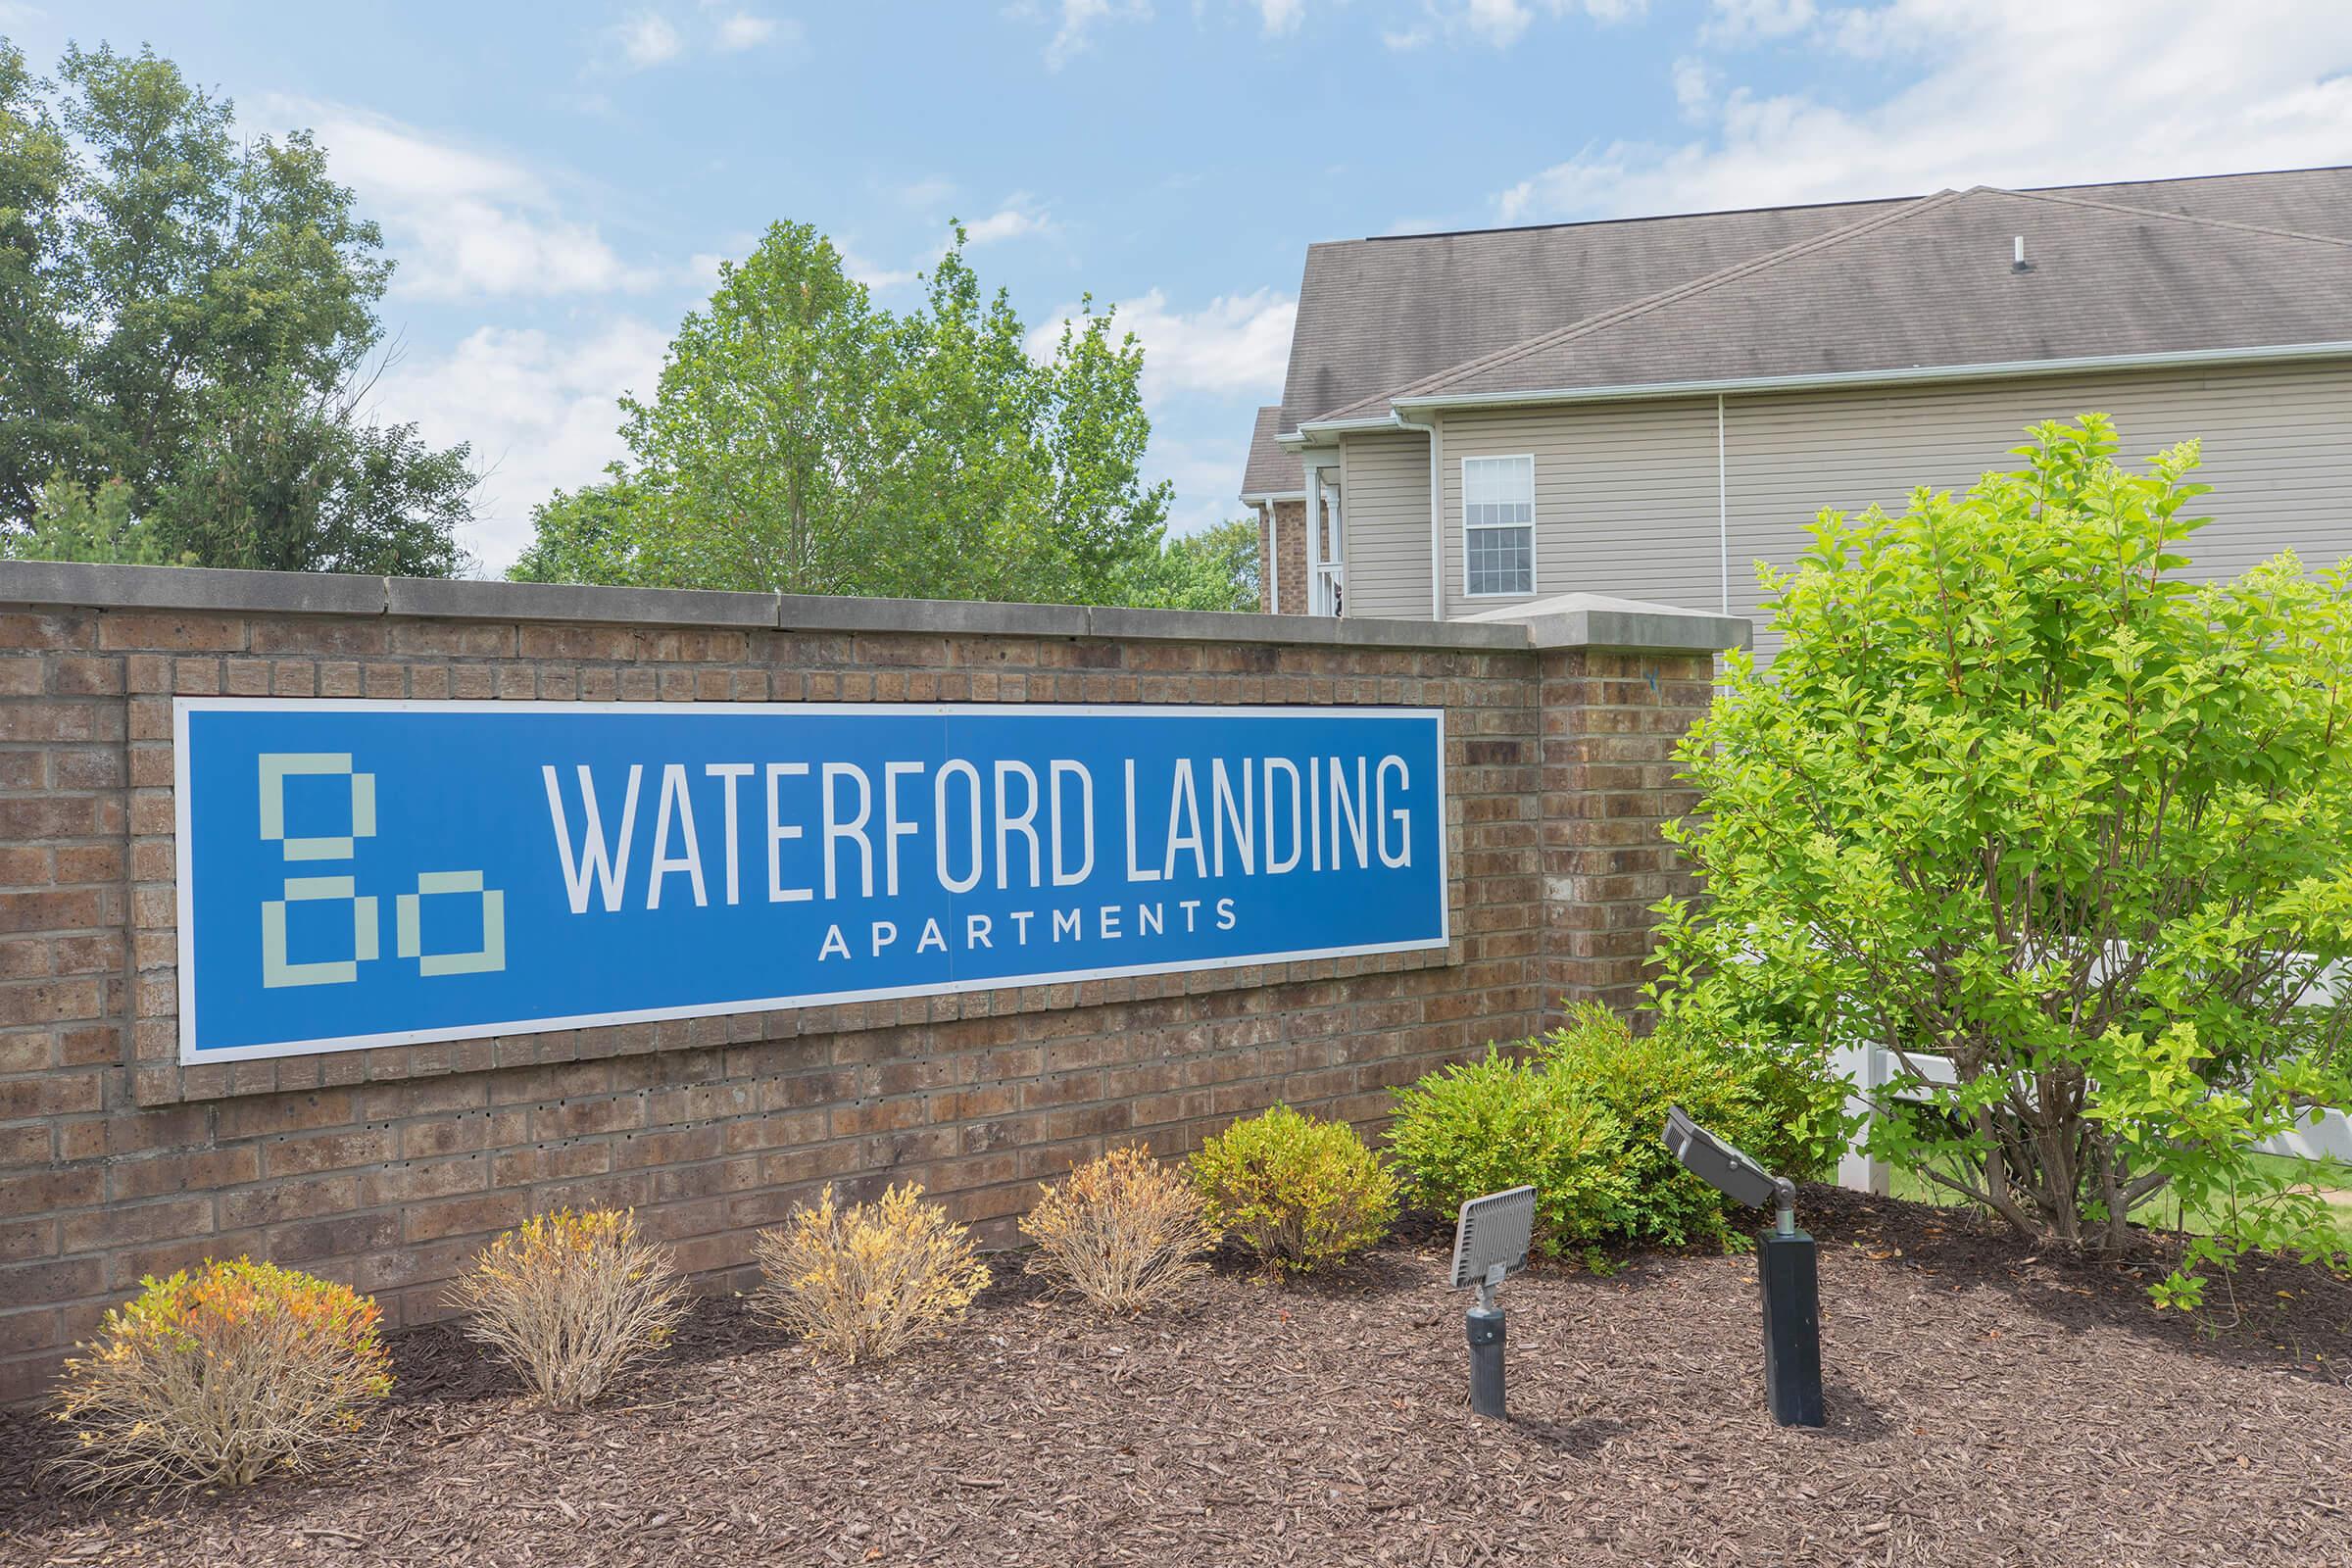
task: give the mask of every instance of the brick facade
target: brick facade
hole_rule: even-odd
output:
[[[1366,1123],[1384,1114],[1386,1089],[1494,1040],[1527,1035],[1562,998],[1630,1003],[1645,952],[1646,906],[1677,883],[1656,826],[1688,804],[1671,780],[1667,750],[1707,695],[1712,655],[1533,648],[1524,627],[1331,623],[1285,634],[1241,617],[537,589],[110,568],[0,566],[0,1402],[40,1393],[64,1350],[146,1273],[242,1250],[346,1279],[378,1296],[394,1325],[443,1316],[446,1284],[489,1236],[541,1208],[624,1203],[695,1272],[740,1283],[753,1234],[832,1178],[861,1192],[918,1179],[992,1241],[1007,1241],[1037,1183],[1121,1140],[1182,1153],[1222,1123],[1278,1100]],[[1451,949],[180,1068],[176,1062],[172,695],[590,700],[1394,704],[1447,711]]]

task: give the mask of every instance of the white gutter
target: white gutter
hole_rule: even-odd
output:
[[[1397,412],[1394,416],[1395,426],[1426,433],[1429,439],[1431,564],[1432,568],[1432,620],[1442,622],[1446,619],[1444,587],[1444,538],[1442,493],[1442,449],[1439,429],[1435,418],[1425,423],[1413,421]]]
[[[2352,339],[2314,343],[1941,366],[1923,366],[1840,372],[1726,378],[1396,398],[1391,405],[1397,412],[1666,398],[1938,382],[2146,368],[2191,368],[2352,357]],[[1285,445],[1294,450],[1325,432],[1393,427],[1387,418],[1321,422],[1304,420]]]
[[[1335,436],[1349,432],[1394,430],[1396,426],[1392,411],[1384,411],[1378,415],[1334,421],[1302,421],[1297,431],[1276,438],[1285,451],[1296,452],[1312,446],[1330,443],[1315,439],[1320,436]]]
[[[1303,501],[1306,492],[1302,489],[1295,492],[1244,493],[1238,498],[1242,504],[1251,506],[1289,501]]]

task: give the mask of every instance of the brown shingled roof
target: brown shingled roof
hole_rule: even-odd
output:
[[[1248,498],[1301,493],[1303,489],[1302,471],[1297,456],[1284,452],[1275,439],[1281,430],[1281,406],[1271,405],[1258,409],[1240,494]]]
[[[2352,341],[2352,302],[2340,241],[2352,240],[2352,168],[2014,191],[1982,189],[1934,197],[1323,245],[1310,248],[1280,428],[1339,414],[1376,416],[1404,391],[1478,394]],[[2010,270],[2010,243],[2024,233],[2032,270]]]

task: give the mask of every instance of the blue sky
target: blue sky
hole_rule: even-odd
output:
[[[1305,245],[1316,239],[1917,192],[1948,185],[2041,183],[2352,162],[2352,7],[2343,4],[1915,0],[1850,7],[1807,0],[1033,0],[811,6],[781,0],[649,0],[613,5],[0,3],[0,25],[45,72],[67,40],[152,45],[235,102],[248,131],[313,126],[401,265],[383,315],[401,352],[379,386],[381,409],[442,442],[469,439],[489,468],[468,548],[495,572],[527,541],[530,505],[620,455],[613,398],[652,387],[670,329],[709,289],[716,258],[742,255],[773,220],[808,220],[834,237],[886,305],[908,304],[952,216],[972,227],[972,262],[1044,332],[1085,293],[1115,303],[1147,344],[1152,473],[1175,481],[1181,529],[1232,514],[1251,408],[1278,396]]]

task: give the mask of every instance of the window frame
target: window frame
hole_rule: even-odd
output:
[[[1536,456],[1532,453],[1488,453],[1466,454],[1459,457],[1460,493],[1460,563],[1463,575],[1463,595],[1464,599],[1494,600],[1534,598],[1540,578],[1536,493]],[[1472,525],[1468,519],[1468,466],[1471,462],[1521,462],[1527,466],[1529,518],[1525,524],[1478,524],[1482,530],[1526,527],[1529,538],[1529,587],[1525,590],[1476,592],[1472,587],[1469,540]]]

